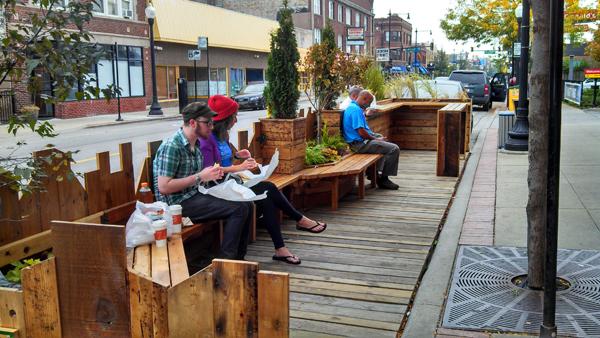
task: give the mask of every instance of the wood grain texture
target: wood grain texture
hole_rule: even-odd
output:
[[[214,259],[212,265],[214,296],[213,300],[214,308],[215,337],[256,337],[258,332],[258,324],[257,311],[258,307],[257,290],[257,282],[258,264],[253,262],[224,260],[218,259]]]
[[[439,176],[447,176],[458,177],[459,173],[459,162],[461,139],[460,135],[461,123],[461,114],[460,107],[451,106],[449,108],[440,110],[438,116],[437,154],[436,174]]]
[[[141,275],[136,271],[132,269],[128,269],[129,293],[130,299],[129,303],[130,309],[131,338],[139,338],[154,337],[153,318],[152,312],[153,310],[153,299],[152,301],[153,284],[149,277]]]
[[[51,248],[51,237],[50,230],[48,230],[29,237],[18,240],[7,244],[0,247],[0,266],[4,266],[9,264],[14,261],[20,260],[36,253],[42,252]]]
[[[17,289],[0,287],[0,326],[19,330],[21,336],[26,337],[25,315],[23,305],[23,292]]]
[[[180,235],[173,235],[168,241],[169,267],[171,278],[171,285],[174,286],[182,282],[190,277],[185,254],[182,239]]]
[[[52,233],[53,251],[56,257],[58,288],[60,303],[60,317],[64,337],[81,337],[98,335],[120,337],[129,334],[130,323],[129,319],[128,290],[126,276],[125,232],[123,226],[117,226],[54,221],[52,225]]]
[[[258,274],[258,337],[288,337],[289,333],[289,274],[280,272],[260,271]]]
[[[368,190],[363,200],[356,195],[349,195],[341,199],[337,211],[329,211],[329,199],[304,214],[308,217],[329,223],[327,230],[320,234],[296,231],[293,220],[286,219],[281,225],[288,249],[302,259],[302,265],[294,266],[272,260],[272,242],[265,230],[259,229],[256,242],[249,245],[247,259],[258,262],[262,269],[290,273],[290,335],[368,337],[395,336],[402,322],[443,217],[457,182],[455,177],[436,177],[436,152],[401,150],[398,176],[390,178],[401,187],[398,191],[378,190]]]
[[[195,274],[181,283],[170,288],[168,292],[168,302],[169,312],[168,316],[170,337],[213,337],[214,333],[213,308],[213,282],[212,273],[206,269]]]
[[[23,292],[23,299],[26,330],[26,337],[34,338],[39,337],[58,338],[62,337],[62,333],[60,316],[57,279],[56,270],[56,259],[53,257],[33,266],[23,269],[21,273]]]

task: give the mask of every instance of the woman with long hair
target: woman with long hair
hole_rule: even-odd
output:
[[[236,152],[229,142],[229,132],[237,121],[238,104],[230,98],[220,95],[216,95],[209,98],[208,105],[218,115],[213,118],[214,124],[213,133],[209,139],[200,139],[200,145],[204,158],[205,168],[219,162],[224,173],[235,172],[253,169],[257,165],[247,148]],[[277,188],[272,182],[264,181],[250,188],[257,194],[267,193],[267,198],[256,202],[258,214],[263,216],[264,224],[273,241],[275,248],[273,259],[291,264],[300,264],[302,260],[297,256],[292,254],[285,245],[281,231],[277,209],[281,211],[296,222],[296,229],[313,233],[321,233],[327,228],[327,224],[308,218],[295,209],[283,194]],[[238,164],[234,164],[235,159],[244,161]]]

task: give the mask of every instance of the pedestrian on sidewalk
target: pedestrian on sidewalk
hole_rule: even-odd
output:
[[[378,187],[384,189],[396,190],[400,187],[390,180],[388,176],[397,176],[399,156],[399,147],[393,143],[387,142],[385,136],[371,131],[367,123],[364,113],[373,101],[373,95],[367,90],[361,91],[356,100],[353,100],[343,114],[342,123],[343,137],[350,147],[355,153],[360,153],[383,154],[384,156],[378,163],[378,176],[376,180]]]
[[[208,99],[208,106],[218,114],[213,119],[215,123],[213,132],[209,137],[199,138],[200,146],[205,158],[204,167],[211,166],[215,163],[220,163],[224,173],[235,172],[252,169],[257,165],[249,150],[245,149],[238,151],[229,143],[229,133],[237,121],[237,116],[239,105],[233,100],[223,95],[214,95]],[[273,183],[264,181],[250,188],[257,194],[267,193],[266,199],[256,201],[257,215],[262,215],[264,224],[272,239],[275,249],[275,253],[272,258],[290,264],[301,264],[300,258],[292,253],[285,245],[282,234],[278,214],[278,209],[297,222],[296,229],[313,233],[321,233],[327,228],[327,224],[313,220],[303,215],[297,210],[292,205]],[[235,160],[243,162],[236,164]]]

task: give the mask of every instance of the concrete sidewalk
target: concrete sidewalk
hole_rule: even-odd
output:
[[[469,160],[430,264],[419,289],[403,337],[519,337],[513,334],[507,335],[485,332],[452,330],[441,327],[445,301],[450,285],[454,262],[459,244],[525,247],[527,240],[526,208],[528,195],[527,179],[528,171],[528,153],[513,153],[496,150],[497,118],[485,117],[481,120],[486,122],[493,118],[486,128],[482,127],[473,135],[478,135]],[[559,249],[587,249],[598,250],[600,246],[600,169],[600,114],[594,110],[585,111],[563,104],[559,222]],[[495,190],[495,194],[488,193]]]

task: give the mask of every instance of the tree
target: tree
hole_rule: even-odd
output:
[[[296,117],[297,102],[300,94],[298,89],[299,81],[297,66],[300,58],[297,46],[292,16],[292,10],[288,8],[288,0],[283,0],[283,6],[278,15],[279,27],[275,32],[271,34],[271,40],[270,44],[271,52],[269,55],[266,76],[268,82],[265,91],[265,98],[269,115],[276,118],[292,119]]]
[[[600,29],[596,29],[594,32],[593,36],[593,40],[589,43],[586,49],[586,53],[594,60],[598,62],[600,62]]]
[[[92,37],[86,28],[92,17],[92,1],[70,1],[54,0],[32,0],[29,4],[34,8],[17,13],[17,6],[24,6],[20,0],[0,0],[0,15],[4,15],[7,22],[5,33],[0,40],[0,85],[26,83],[26,90],[33,94],[40,90],[39,77],[34,74],[34,70],[40,70],[49,75],[53,82],[54,95],[46,100],[50,102],[64,101],[73,91],[77,100],[99,97],[101,90],[89,84],[96,80],[88,76],[89,71],[104,53],[91,42]],[[15,190],[27,191],[35,188],[40,179],[45,175],[43,171],[56,157],[65,155],[52,154],[48,157],[34,159],[29,156],[17,157],[14,152],[0,159],[0,186],[9,186]],[[13,115],[9,121],[8,132],[16,135],[19,129],[28,128],[43,137],[52,137],[57,135],[49,122],[38,123],[34,120]],[[106,98],[110,99],[116,90],[113,86],[102,90]],[[21,86],[13,85],[14,90],[20,90]],[[70,161],[69,152],[63,160]],[[24,141],[18,141],[17,146],[23,145]]]
[[[434,60],[436,75],[439,76],[448,76],[450,73],[449,60],[448,56],[444,50],[437,50],[434,56]]]
[[[324,109],[333,109],[336,104],[336,100],[346,84],[343,74],[354,79],[356,72],[348,62],[352,62],[345,55],[336,45],[334,31],[328,21],[322,32],[322,41],[310,47],[302,63],[303,68],[309,79],[314,95],[314,100],[307,94],[311,103],[317,114],[317,123],[320,127],[320,111]],[[317,127],[317,138],[320,142],[321,136],[321,130]]]
[[[450,40],[461,41],[471,40],[479,44],[499,43],[505,50],[509,50],[513,42],[517,40],[518,23],[515,14],[515,9],[523,0],[458,0],[457,5],[449,9],[445,19],[441,21],[441,26]],[[575,15],[565,15],[565,34],[569,35],[572,42],[581,42],[582,34],[585,30],[585,26],[579,25]],[[566,13],[576,13],[582,9],[579,5],[579,0],[565,0]]]
[[[550,107],[549,87],[550,79],[548,70],[550,66],[549,60],[550,2],[546,0],[530,0],[533,14],[533,42],[531,54],[531,71],[529,82],[530,101],[529,106],[529,150],[528,155],[529,159],[528,182],[529,192],[526,210],[527,214],[528,272],[528,282],[530,287],[540,289],[543,285],[544,257],[546,217],[546,199],[548,155],[548,119]]]

